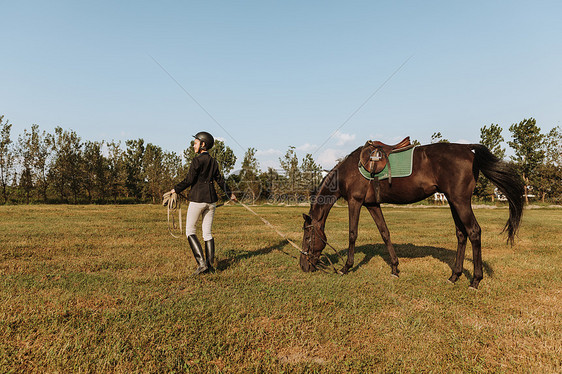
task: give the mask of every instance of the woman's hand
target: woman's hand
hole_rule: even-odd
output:
[[[233,194],[232,193],[230,199],[234,201],[237,201],[237,199],[235,195]]]

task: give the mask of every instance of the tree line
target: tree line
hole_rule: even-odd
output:
[[[509,125],[511,139],[506,141],[514,154],[507,160],[522,177],[525,188],[525,202],[529,203],[529,198],[534,198],[543,202],[548,201],[559,204],[562,200],[562,130],[560,126],[556,126],[546,133],[542,133],[534,117]],[[502,134],[503,130],[499,124],[492,124],[488,126],[483,126],[480,130],[480,143],[488,147],[495,156],[505,160],[506,150],[502,145],[505,140]],[[474,194],[477,198],[493,200],[499,196],[493,184],[481,175],[478,181]],[[449,141],[442,138],[441,133],[437,132],[432,135],[432,142]]]
[[[75,131],[56,127],[53,134],[41,131],[36,123],[18,135],[17,140],[11,138],[11,124],[0,115],[0,203],[159,203],[163,193],[169,190],[185,176],[191,162],[195,155],[191,146],[185,149],[181,156],[140,139],[128,140],[124,142],[83,140]],[[228,175],[227,182],[240,198],[248,202],[263,201],[274,203],[292,203],[307,202],[314,190],[321,182],[324,172],[309,153],[299,161],[295,146],[290,146],[284,156],[279,159],[280,169],[261,170],[255,148],[250,148],[245,152],[240,171],[232,172],[237,159],[232,149],[221,140],[217,140],[210,153],[219,163],[224,174]],[[534,196],[544,201],[559,202],[562,198],[562,132],[559,126],[543,135],[534,118],[530,118],[510,126],[511,139],[507,141],[514,154],[509,160],[522,176],[526,186],[526,197]],[[480,141],[497,156],[505,160],[506,151],[501,127],[495,123],[481,128]],[[475,193],[478,199],[493,200],[498,197],[493,185],[481,175]],[[449,142],[437,131],[432,137],[432,142]]]
[[[0,122],[0,203],[160,203],[163,194],[184,178],[195,155],[192,142],[180,155],[163,150],[160,146],[146,142],[142,139],[128,140],[124,142],[83,140],[75,131],[56,127],[53,133],[42,131],[36,123],[13,140],[11,136],[12,124],[1,115]],[[313,184],[321,180],[322,170],[309,153],[300,163],[293,146],[281,161],[282,170],[269,169],[260,171],[256,148],[249,148],[244,155],[241,170],[231,174],[237,159],[232,149],[222,141],[217,139],[210,153],[218,162],[224,175],[228,175],[227,183],[242,199],[253,202],[265,199],[278,202],[291,196],[309,196]]]

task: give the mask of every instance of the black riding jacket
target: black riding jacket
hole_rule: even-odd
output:
[[[224,178],[220,172],[218,162],[205,151],[193,159],[185,179],[176,185],[174,189],[177,194],[185,189],[191,187],[187,197],[189,201],[195,202],[214,203],[218,201],[218,197],[214,185],[213,181],[216,181],[229,199],[232,193],[226,183]]]

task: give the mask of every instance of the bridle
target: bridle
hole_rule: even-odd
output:
[[[319,236],[319,239],[323,244],[328,246],[333,249],[337,256],[343,261],[342,257],[336,249],[325,239],[325,235],[318,235],[316,231],[317,229],[315,225],[312,223],[303,227],[304,230],[308,229],[312,229],[311,232],[311,236],[310,241],[309,248],[314,248],[315,241],[317,236]],[[300,251],[305,257],[310,265],[314,267],[316,270],[320,270],[328,274],[324,267],[319,267],[314,263],[312,261],[310,255],[307,251]],[[341,273],[341,271],[338,271],[333,263],[328,256],[324,254],[324,255],[332,267],[335,273]],[[317,260],[321,263],[320,258],[322,252]]]

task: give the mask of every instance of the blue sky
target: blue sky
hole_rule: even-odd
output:
[[[344,156],[370,138],[392,143],[408,135],[426,144],[434,132],[440,131],[449,141],[478,142],[481,127],[495,122],[504,128],[504,138],[510,139],[509,125],[534,116],[544,133],[562,122],[562,3],[557,1],[483,1],[467,2],[445,1],[201,1],[121,2],[3,1],[0,6],[2,18],[0,73],[0,113],[13,124],[13,139],[34,124],[51,133],[56,126],[76,131],[84,140],[124,140],[142,138],[167,150],[181,153],[196,132],[205,130],[226,141],[241,161],[247,147],[256,147],[261,167],[275,166],[290,146],[296,146],[301,159],[308,151],[326,168],[332,167],[336,158]]]

